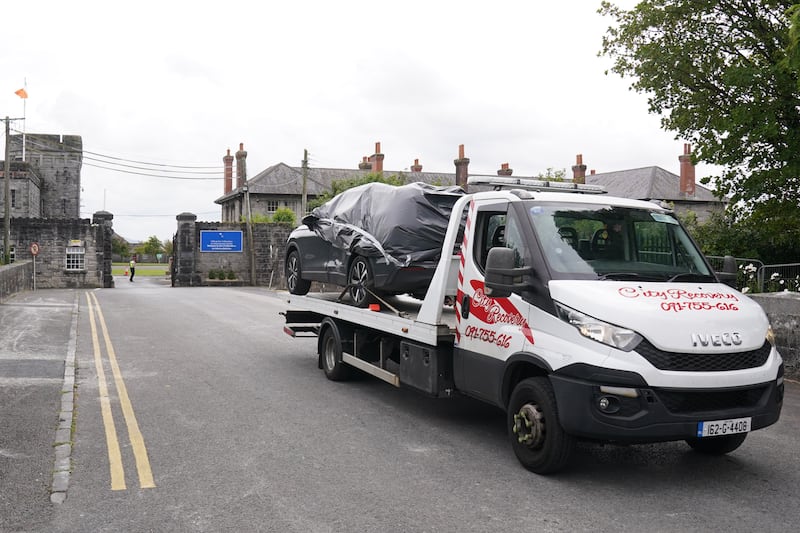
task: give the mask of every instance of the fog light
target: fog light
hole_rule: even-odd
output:
[[[619,411],[620,405],[619,401],[616,397],[610,396],[603,396],[598,399],[597,405],[600,411],[607,414],[611,414],[615,413]]]

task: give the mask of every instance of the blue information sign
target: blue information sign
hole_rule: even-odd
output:
[[[200,234],[200,252],[242,252],[242,231],[221,231],[201,230]]]

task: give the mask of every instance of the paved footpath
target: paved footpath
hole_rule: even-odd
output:
[[[74,371],[79,297],[85,290],[60,289],[30,291],[15,295],[0,302],[0,531],[36,531],[50,522],[54,509],[53,504],[63,501],[69,479],[73,409]]]

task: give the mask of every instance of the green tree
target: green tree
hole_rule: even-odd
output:
[[[142,250],[144,254],[154,256],[159,253],[163,252],[163,246],[161,242],[157,236],[154,235],[149,237],[147,241],[142,245]]]
[[[563,169],[555,169],[549,166],[546,171],[535,176],[536,178],[541,180],[548,181],[562,182],[566,181],[566,170],[562,168]]]
[[[612,72],[633,79],[631,89],[648,95],[649,112],[660,115],[663,128],[693,142],[697,159],[723,168],[721,174],[700,181],[713,184],[719,194],[730,196],[730,223],[757,221],[781,242],[795,250],[800,249],[800,90],[797,74],[800,63],[800,14],[790,1],[760,0],[643,0],[628,12],[606,1],[602,2],[599,12],[616,20],[616,25],[609,28],[603,39],[601,53],[613,59]],[[790,16],[796,24],[790,35]]]
[[[408,180],[402,175],[397,175],[385,176],[381,173],[370,173],[364,176],[354,177],[342,180],[336,180],[332,182],[332,190],[308,202],[308,209],[309,211],[323,204],[341,192],[348,189],[368,183],[377,182],[398,186],[406,184]]]
[[[124,258],[130,256],[130,247],[128,242],[124,239],[116,235],[112,236],[112,253],[120,256]]]
[[[173,243],[172,239],[164,239],[162,243],[163,253],[167,255],[168,256],[172,256],[173,254]]]

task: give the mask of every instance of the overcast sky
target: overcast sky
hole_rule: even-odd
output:
[[[678,174],[683,141],[660,129],[659,117],[647,114],[646,97],[627,90],[631,82],[605,72],[611,60],[598,56],[602,36],[612,21],[596,13],[600,0],[531,1],[407,0],[400,2],[321,0],[273,2],[141,1],[134,2],[30,0],[4,3],[0,46],[3,50],[0,116],[21,117],[24,102],[13,93],[27,83],[26,132],[81,135],[85,153],[82,174],[82,217],[103,209],[114,213],[114,230],[131,241],[173,237],[178,212],[194,212],[200,220],[220,220],[220,206],[213,202],[223,193],[222,156],[244,143],[249,178],[279,161],[297,167],[308,148],[312,167],[353,168],[381,142],[385,170],[405,170],[418,158],[426,171],[453,172],[459,144],[464,144],[471,174],[494,174],[506,161],[517,176],[539,174],[549,168],[570,170],[579,152],[588,168],[601,172],[657,165]],[[176,180],[120,172],[97,167],[124,168],[88,158],[131,164],[124,159],[163,166],[146,168],[215,167],[217,174],[173,173],[127,168],[131,172],[213,179]],[[698,179],[712,171],[699,164]],[[631,8],[636,1],[620,0],[616,4]],[[12,127],[22,132],[21,120]]]

